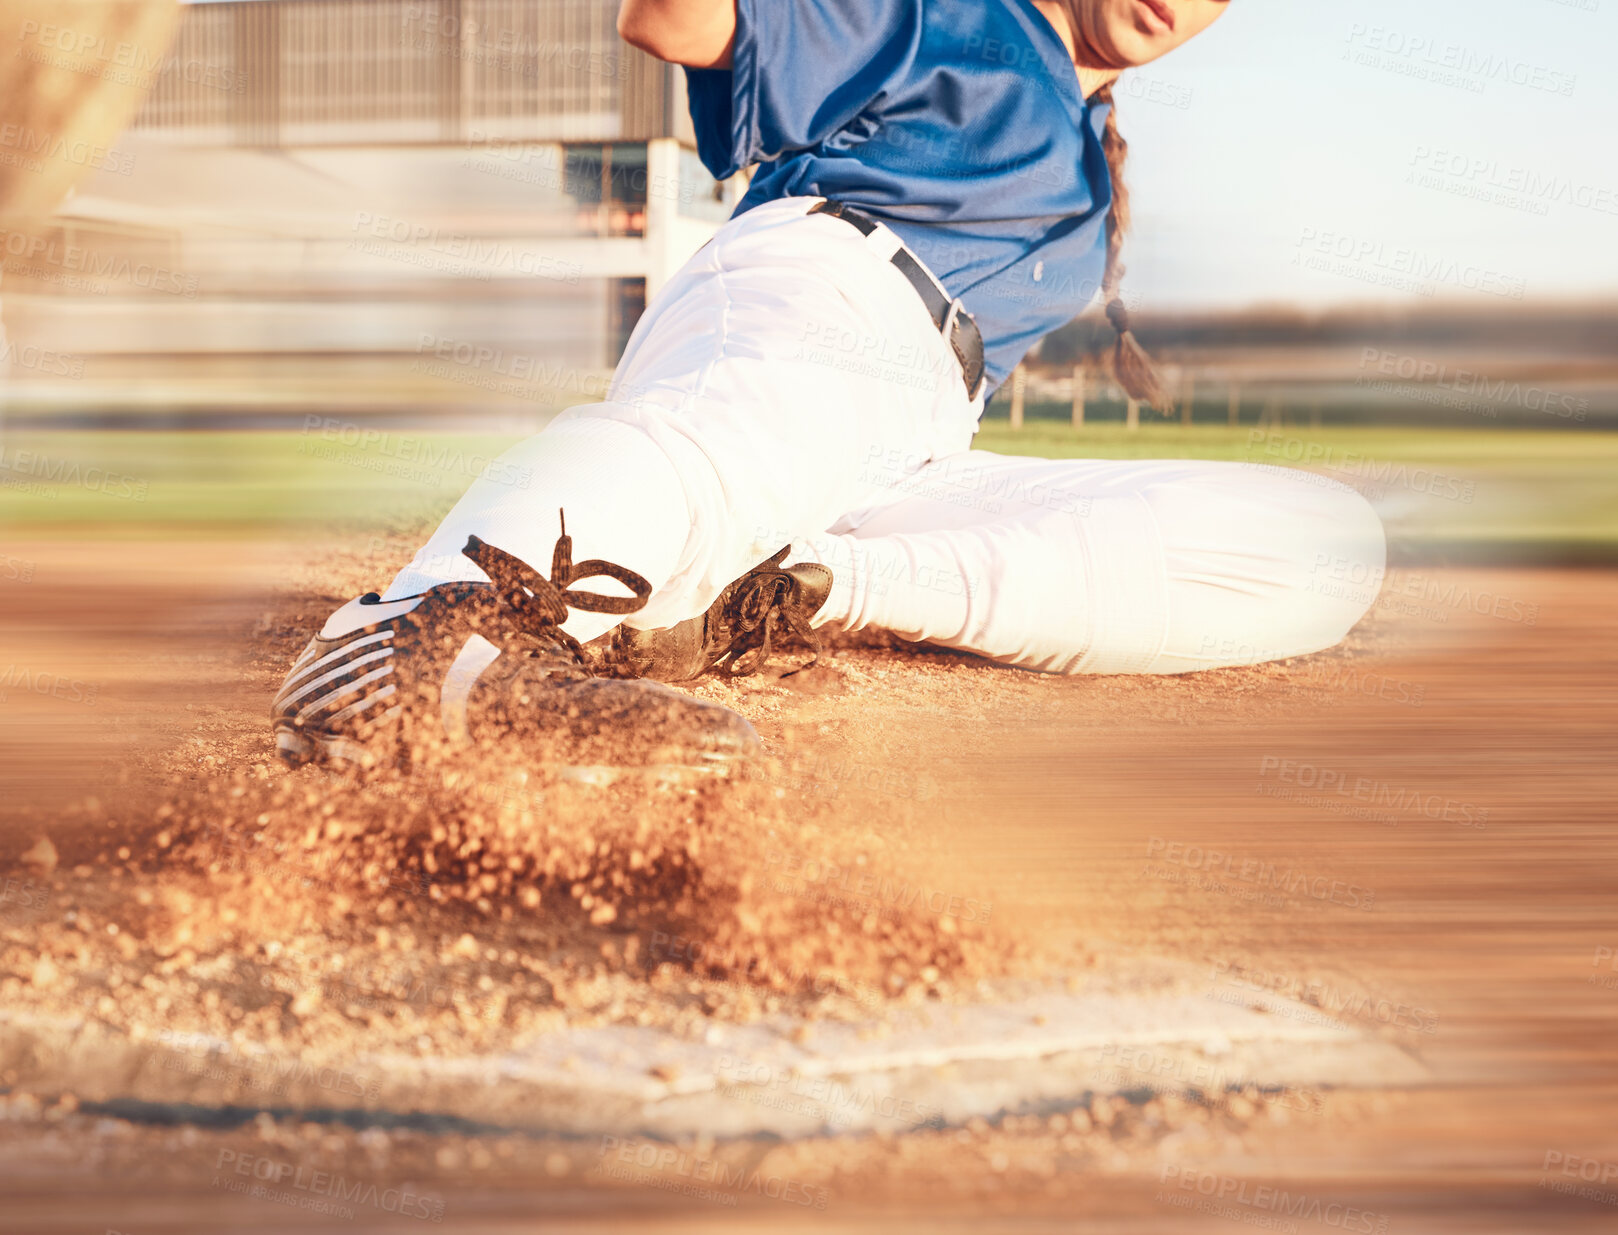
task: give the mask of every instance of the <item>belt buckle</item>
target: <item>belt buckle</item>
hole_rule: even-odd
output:
[[[951,349],[964,364],[964,358],[961,358],[954,345],[953,333],[957,326],[960,315],[965,312],[964,305],[960,297],[954,297],[950,304],[940,329],[942,336]],[[968,398],[970,402],[975,402],[982,393],[986,384],[986,366],[984,366],[974,386],[969,388]],[[968,376],[963,369],[963,378]]]

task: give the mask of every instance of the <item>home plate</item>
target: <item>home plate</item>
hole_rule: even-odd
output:
[[[1373,1029],[1335,1020],[1313,1005],[1267,995],[1228,1003],[1178,982],[1170,990],[1036,990],[981,1003],[903,1006],[861,1023],[771,1017],[746,1026],[712,1022],[695,1038],[632,1025],[557,1031],[501,1054],[450,1059],[377,1052],[344,1059],[287,1058],[196,1035],[132,1035],[95,1020],[47,1019],[16,1011],[0,1014],[0,1070],[14,1075],[13,1086],[44,1092],[69,1074],[77,1099],[155,1118],[227,1117],[259,1110],[321,1118],[464,1122],[480,1127],[562,1134],[797,1138],[831,1133],[947,1126],[1007,1112],[1060,1110],[1102,1095],[1180,1094],[1201,1101],[1252,1086],[1265,1091],[1406,1086],[1424,1081],[1427,1072],[1413,1055]]]

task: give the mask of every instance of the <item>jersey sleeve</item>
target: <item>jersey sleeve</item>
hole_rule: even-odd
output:
[[[841,129],[874,101],[911,65],[920,42],[923,0],[736,0],[737,20],[731,69],[687,69],[689,105],[701,160],[712,175],[722,180],[746,167],[794,150],[809,149]]]

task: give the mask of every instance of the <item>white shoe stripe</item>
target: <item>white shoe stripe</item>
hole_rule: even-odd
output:
[[[374,704],[395,694],[397,690],[396,684],[390,683],[382,689],[350,705],[328,718],[324,723],[328,726],[332,726],[368,708]],[[399,711],[398,706],[393,711]]]
[[[446,673],[441,691],[440,718],[446,732],[454,739],[464,739],[468,734],[467,712],[470,693],[478,678],[500,655],[500,649],[482,635],[474,634],[463,645]]]
[[[393,638],[395,632],[391,629],[377,632],[346,644],[314,661],[296,663],[283,684],[281,693],[283,694],[310,673],[335,659],[368,645]],[[311,652],[318,650],[318,645],[311,648]]]
[[[391,666],[384,664],[378,668],[309,702],[299,711],[297,719],[301,723],[313,712],[347,695],[369,683],[387,676],[391,671]],[[319,682],[313,683],[308,689],[314,689],[330,678],[338,677],[350,667],[345,665]],[[365,659],[384,658],[391,655],[393,649],[386,649]],[[295,696],[289,703],[297,701]]]

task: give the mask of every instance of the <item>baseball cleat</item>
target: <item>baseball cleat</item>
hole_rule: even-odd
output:
[[[545,762],[564,777],[603,784],[627,772],[651,773],[663,779],[726,774],[761,750],[755,729],[738,713],[654,683],[597,677],[586,666],[579,643],[560,628],[570,609],[626,614],[644,606],[652,585],[635,573],[598,559],[572,564],[566,526],[556,545],[551,579],[473,535],[463,551],[492,581],[446,583],[409,598],[385,601],[373,592],[337,609],[298,658],[271,706],[278,753],[292,767],[312,762],[364,767],[404,764],[434,748],[514,739],[534,743]],[[629,598],[577,591],[568,585],[593,576],[613,577],[635,593]]]
[[[789,672],[794,673],[818,663],[821,649],[810,622],[829,596],[833,578],[830,568],[818,563],[781,564],[790,548],[785,547],[724,589],[705,613],[665,629],[641,630],[619,625],[606,658],[614,672],[672,683],[692,679],[717,666],[735,677],[756,673],[768,660],[778,634],[784,631],[810,648],[811,660]]]

